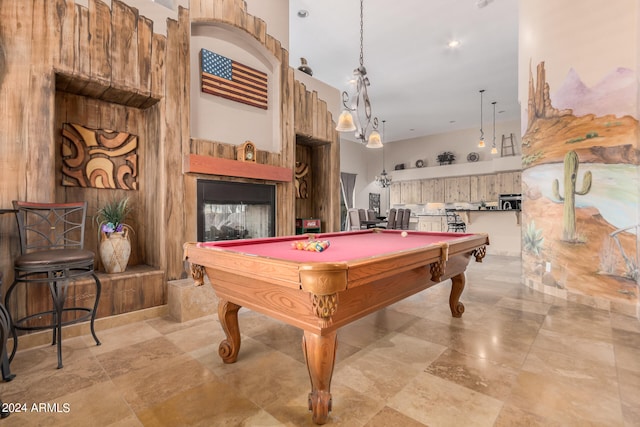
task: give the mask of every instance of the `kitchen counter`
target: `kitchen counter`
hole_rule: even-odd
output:
[[[455,212],[459,214],[467,224],[472,224],[472,218],[477,218],[478,215],[483,215],[487,213],[505,213],[513,212],[515,215],[517,225],[520,225],[521,219],[521,209],[460,209],[456,209]]]
[[[458,209],[454,210],[467,225],[467,233],[487,233],[492,244],[487,247],[487,252],[496,255],[519,256],[521,251],[521,213],[518,209]],[[446,213],[430,212],[424,213],[416,213],[418,220],[417,229],[421,231],[448,231]]]
[[[473,217],[478,217],[476,216],[480,214],[491,213],[514,212],[516,216],[516,223],[520,225],[521,209],[456,209],[452,211],[454,211],[463,218],[464,222],[470,225]],[[419,217],[444,217],[447,215],[444,213],[417,213],[416,216]]]

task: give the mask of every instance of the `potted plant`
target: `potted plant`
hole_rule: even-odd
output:
[[[437,156],[437,161],[438,161],[440,165],[447,164],[451,164],[455,159],[455,155],[451,152],[447,151],[442,153]]]
[[[107,273],[117,273],[125,271],[131,252],[131,246],[129,238],[129,233],[133,229],[124,222],[131,210],[128,197],[116,199],[114,198],[98,209],[95,219],[99,228],[99,232],[101,236],[99,248],[100,257]]]

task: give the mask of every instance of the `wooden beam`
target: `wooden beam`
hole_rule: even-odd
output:
[[[197,173],[257,179],[261,179],[270,181],[291,182],[293,177],[293,169],[257,163],[246,162],[209,156],[193,154],[189,154],[184,157],[184,165],[183,169],[185,173]]]

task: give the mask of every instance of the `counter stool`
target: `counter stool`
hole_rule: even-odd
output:
[[[13,359],[18,346],[16,330],[25,330],[29,331],[51,329],[53,337],[52,345],[57,343],[58,369],[62,368],[62,326],[90,320],[91,333],[97,345],[101,344],[95,333],[94,322],[101,292],[101,283],[94,271],[94,252],[83,249],[87,202],[63,203],[39,203],[14,201],[20,236],[21,250],[22,254],[14,260],[15,279],[5,295],[5,305],[10,309],[10,298],[17,286],[24,284],[28,288],[48,284],[53,306],[51,310],[26,315],[20,318],[12,317],[11,329],[14,339],[14,345],[9,360]],[[96,295],[93,307],[64,307],[69,285],[75,283],[76,279],[90,276],[95,283]],[[43,324],[39,319],[50,319],[49,323]]]
[[[466,232],[466,224],[455,211],[447,209],[446,212],[447,225],[448,227],[447,232]]]

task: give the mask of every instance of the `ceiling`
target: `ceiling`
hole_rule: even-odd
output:
[[[486,137],[490,135],[493,124],[493,110],[492,101],[496,101],[496,122],[516,120],[521,116],[517,95],[518,27],[518,0],[364,0],[364,64],[371,84],[368,89],[373,115],[379,119],[382,131],[382,120],[386,121],[384,136],[386,142],[473,128],[480,129],[480,92],[483,88],[483,127]],[[356,0],[290,0],[290,61],[292,66],[299,67],[301,57],[306,58],[315,78],[341,90],[346,90],[354,69],[359,66],[360,44],[360,2]],[[461,45],[452,49],[447,46],[451,39],[458,39]],[[299,10],[308,10],[308,17],[300,18],[297,14]]]

